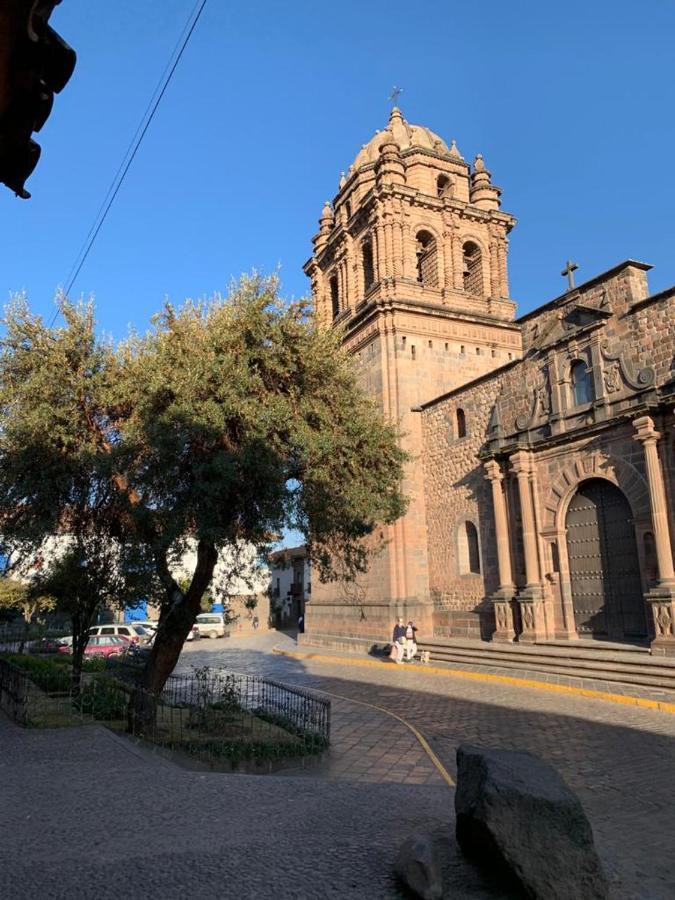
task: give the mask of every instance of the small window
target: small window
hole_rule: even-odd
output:
[[[465,437],[467,433],[466,426],[466,418],[463,409],[459,408],[456,412],[457,433],[457,437],[461,438]]]
[[[458,535],[458,555],[459,570],[461,574],[480,574],[481,570],[479,542],[477,528],[471,521],[466,521],[460,524]]]
[[[416,359],[416,349],[415,345],[411,345],[411,355],[413,360]]]
[[[338,280],[337,276],[333,275],[329,280],[332,314],[333,319],[336,319],[340,312],[339,303]]]
[[[111,626],[112,627],[107,627],[101,628],[100,633],[100,634],[105,635],[113,635],[115,632],[115,628]]]
[[[420,231],[416,236],[417,279],[422,285],[435,288],[438,284],[438,258],[436,240],[430,232],[426,231]]]
[[[446,341],[444,349],[447,353],[449,349],[449,345]]]
[[[437,188],[437,196],[441,199],[452,196],[452,183],[450,178],[446,175],[439,175],[436,182]]]
[[[348,199],[345,204],[345,206],[347,221],[351,216],[351,203]]]
[[[368,241],[362,245],[362,258],[364,282],[364,289],[366,292],[374,285],[374,274],[373,259],[372,244]]]
[[[463,356],[465,353],[465,345],[461,345],[460,348],[460,352]]]
[[[433,343],[430,339],[428,342],[428,346],[430,350],[431,349],[433,348]]]
[[[481,355],[481,348],[477,347],[476,348],[476,355]]]
[[[483,295],[482,258],[481,250],[476,243],[469,241],[464,244],[463,249],[463,261],[464,265],[463,276],[463,284],[464,290],[468,293],[479,296]]]
[[[575,406],[582,406],[592,402],[594,398],[592,385],[591,372],[587,367],[585,362],[578,360],[572,364],[570,371],[570,378],[572,390],[573,400]]]

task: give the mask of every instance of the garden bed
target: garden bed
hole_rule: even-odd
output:
[[[271,771],[309,756],[317,757],[329,746],[330,702],[264,679],[199,669],[194,676],[174,676],[161,696],[149,698],[153,711],[151,720],[137,736],[153,745],[197,759],[214,769],[260,772]],[[102,660],[92,660],[85,663],[79,696],[72,695],[70,656],[30,657],[0,654],[0,682],[5,681],[2,706],[18,723],[31,727],[60,727],[93,723],[102,724],[116,732],[134,735],[128,716],[131,697],[138,688],[128,679],[121,681],[106,669]]]

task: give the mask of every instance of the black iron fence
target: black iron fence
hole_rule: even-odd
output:
[[[68,633],[68,627],[57,629],[40,627],[31,625],[24,628],[15,626],[7,627],[0,627],[0,653],[27,653],[40,654],[56,652],[59,645],[59,639]]]
[[[101,672],[84,672],[78,692],[71,689],[69,668],[54,663],[38,666],[33,658],[16,664],[0,658],[0,708],[22,726],[53,727],[94,721],[147,740],[157,745],[198,757],[216,767],[219,763],[236,766],[246,760],[263,765],[295,757],[320,753],[328,747],[330,736],[330,701],[311,692],[257,676],[234,673],[221,669],[201,668],[190,674],[170,676],[160,696],[144,691],[137,683],[140,669],[128,664],[116,664]]]

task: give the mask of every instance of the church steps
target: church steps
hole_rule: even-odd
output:
[[[675,701],[675,659],[653,657],[647,648],[618,644],[600,645],[594,642],[548,642],[534,645],[502,644],[463,638],[433,638],[418,641],[419,650],[429,650],[431,664],[472,671],[534,679],[619,693],[662,697],[665,691],[671,701]],[[305,652],[337,651],[365,655],[380,651],[387,645],[383,642],[363,637],[313,634],[300,636],[300,645]]]
[[[675,691],[675,663],[652,658],[647,652],[616,651],[612,652],[582,649],[535,645],[531,648],[497,645],[484,642],[464,642],[434,641],[420,641],[420,650],[429,650],[432,663],[442,663],[453,666],[495,670],[499,669],[555,676],[560,676]]]

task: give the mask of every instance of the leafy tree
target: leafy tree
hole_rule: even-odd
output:
[[[83,656],[89,637],[89,630],[95,622],[98,611],[102,608],[122,608],[134,602],[153,577],[153,572],[138,565],[130,549],[123,553],[118,542],[110,540],[107,535],[94,532],[65,537],[59,552],[54,552],[35,576],[30,591],[52,597],[55,607],[69,615],[72,627],[72,667],[73,693],[78,695],[80,688]]]
[[[376,525],[394,521],[406,509],[400,488],[404,458],[395,428],[385,422],[359,386],[353,359],[340,348],[339,333],[317,328],[306,301],[283,303],[275,278],[243,277],[226,299],[164,307],[146,335],[134,335],[117,347],[95,339],[92,306],[59,302],[66,327],[50,329],[19,300],[6,313],[6,337],[0,345],[0,528],[27,541],[60,531],[118,541],[122,555],[135,554],[139,570],[150,564],[163,590],[160,628],[143,677],[143,687],[156,694],[174,667],[210,582],[220,549],[249,543],[265,554],[272,536],[288,526],[302,530],[320,579],[350,579],[367,567],[369,555],[377,550]],[[196,543],[196,560],[187,589],[171,573],[189,541]]]
[[[24,627],[17,653],[23,653],[25,642],[28,638],[30,625],[38,618],[41,613],[52,611],[55,606],[55,599],[36,590],[34,586],[10,575],[0,575],[0,612],[20,614],[23,620]]]

